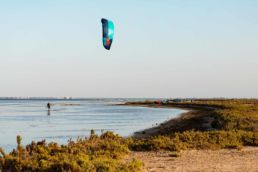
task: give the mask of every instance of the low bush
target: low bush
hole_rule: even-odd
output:
[[[116,172],[125,171],[123,172],[139,171],[142,163],[136,160],[132,160],[126,163],[122,161],[124,156],[129,152],[127,139],[125,139],[111,132],[107,132],[99,136],[95,135],[94,133],[88,138],[83,139],[81,138],[76,141],[69,141],[67,145],[61,145],[61,146],[56,143],[51,143],[47,144],[44,140],[40,142],[33,142],[25,147],[21,146],[21,138],[19,135],[17,138],[17,148],[12,151],[11,153],[7,154],[2,150],[0,151],[1,155],[0,160],[0,171],[9,171],[13,172],[28,171],[53,171],[57,172],[61,171],[78,172],[94,171],[99,172]]]
[[[188,131],[180,133],[175,133],[168,136],[155,136],[147,138],[141,139],[135,139],[129,146],[130,149],[136,151],[155,151],[159,150],[178,151],[188,149],[207,149],[230,148],[239,148],[243,146],[258,146],[258,132],[252,132],[240,130],[234,131],[209,131],[205,132],[195,131]]]

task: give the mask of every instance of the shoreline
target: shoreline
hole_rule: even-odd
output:
[[[170,118],[170,119],[159,124],[159,125],[144,129],[133,133],[132,137],[137,138],[147,138],[152,136],[163,135],[164,135],[175,132],[182,132],[188,130],[193,130],[206,131],[215,130],[212,126],[213,120],[214,122],[214,117],[211,116],[211,112],[217,108],[211,107],[194,106],[182,105],[168,105],[146,104],[130,104],[124,103],[126,104],[118,104],[116,105],[127,106],[135,106],[151,108],[171,108],[176,109],[187,110],[187,112],[180,113],[178,117],[174,118]]]
[[[180,113],[178,117],[172,118],[171,118],[168,120],[161,123],[156,126],[155,126],[138,131],[134,132],[134,135],[133,133],[132,137],[137,138],[144,138],[152,136],[161,135],[167,127],[171,127],[174,126],[177,121],[181,121],[188,116],[190,116],[193,111],[194,113],[194,110],[192,110],[187,112],[181,113]]]

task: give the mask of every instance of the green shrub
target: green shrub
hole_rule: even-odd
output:
[[[89,138],[82,139],[81,138],[76,141],[69,141],[67,145],[61,145],[61,146],[56,143],[51,143],[47,144],[44,140],[40,142],[33,142],[25,147],[21,147],[21,136],[17,137],[18,147],[9,154],[1,153],[2,155],[0,158],[0,171],[47,171],[53,171],[57,172],[66,171],[74,172],[87,171],[112,172],[119,171],[139,171],[141,164],[139,161],[135,160],[126,163],[122,161],[124,156],[129,153],[128,145],[129,141],[111,132],[107,132],[98,137],[94,132]]]
[[[209,131],[205,132],[195,131],[188,131],[180,133],[176,133],[170,136],[158,136],[142,139],[137,139],[129,145],[129,148],[135,151],[142,151],[161,150],[176,151],[188,149],[207,149],[230,148],[239,148],[243,146],[258,146],[258,132],[251,132],[240,130],[234,131]]]

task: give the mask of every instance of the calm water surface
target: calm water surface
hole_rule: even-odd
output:
[[[152,126],[156,124],[177,116],[184,111],[176,109],[155,108],[120,106],[113,106],[114,103],[120,103],[129,100],[125,99],[89,99],[87,100],[9,100],[0,100],[0,147],[3,147],[7,151],[12,150],[16,145],[16,136],[21,135],[23,139],[22,144],[27,144],[34,140],[36,141],[44,139],[48,142],[53,141],[57,142],[61,144],[67,143],[68,138],[75,139],[78,137],[82,137],[89,136],[91,128],[100,134],[102,130],[107,131],[113,131],[123,136],[129,136],[135,132]],[[46,107],[47,102],[53,104],[49,115],[49,113]]]

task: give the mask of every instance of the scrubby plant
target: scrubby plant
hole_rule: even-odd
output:
[[[239,148],[243,146],[258,146],[258,132],[253,132],[238,130],[234,131],[209,131],[205,132],[195,131],[188,131],[180,133],[175,133],[170,136],[157,136],[141,139],[135,139],[129,146],[131,150],[138,151],[166,150],[171,151],[178,151],[188,149],[207,149],[230,148]]]
[[[129,153],[128,144],[127,140],[111,132],[107,132],[99,136],[92,133],[91,137],[87,138],[80,138],[75,141],[70,140],[67,145],[61,145],[52,142],[47,144],[44,140],[40,142],[33,142],[24,148],[22,147],[21,142],[21,136],[17,137],[17,142],[18,146],[10,154],[6,154],[1,151],[0,164],[0,171],[18,171],[16,172],[25,171],[52,171],[59,172],[57,171],[82,172],[86,171],[93,172],[91,171],[102,172],[108,172],[123,171],[127,172],[132,171],[139,171],[141,164],[139,161],[135,160],[130,161],[126,163],[122,161],[124,156]]]
[[[163,106],[187,108],[195,109],[199,111],[205,111],[202,115],[190,117],[186,120],[201,121],[203,117],[212,117],[213,120],[211,125],[213,129],[210,131],[206,130],[198,130],[199,128],[191,127],[195,130],[180,130],[176,131],[176,129],[172,130],[168,129],[161,134],[159,134],[142,139],[137,139],[129,145],[132,150],[142,151],[157,150],[171,150],[196,149],[211,148],[209,149],[224,148],[238,148],[244,146],[258,146],[258,100],[254,99],[198,99],[196,100],[177,103],[172,102],[163,104]],[[136,102],[140,105],[148,105],[152,106],[155,102],[148,102]]]

